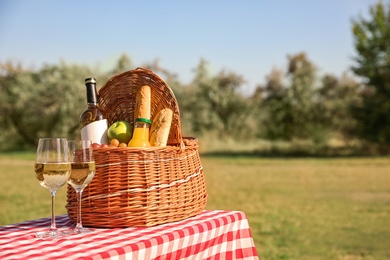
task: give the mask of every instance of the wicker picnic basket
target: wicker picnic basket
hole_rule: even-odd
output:
[[[145,85],[149,85],[151,89],[151,120],[162,108],[170,108],[174,112],[167,147],[135,148],[100,148],[94,150],[96,169],[95,177],[83,192],[82,207],[82,221],[84,226],[97,227],[113,227],[150,226],[182,220],[198,214],[204,209],[207,199],[207,191],[198,149],[198,139],[182,136],[178,103],[171,89],[159,76],[149,70],[138,68],[112,77],[99,91],[99,106],[106,111],[109,125],[119,120],[125,120],[130,123],[134,123],[135,96],[139,88]],[[68,185],[66,208],[71,221],[76,222],[77,210],[76,194],[73,188]]]

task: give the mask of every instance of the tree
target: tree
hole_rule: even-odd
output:
[[[79,132],[79,116],[85,107],[85,94],[84,79],[92,75],[90,70],[86,67],[79,66],[62,63],[57,66],[46,65],[39,71],[26,70],[8,63],[1,65],[0,85],[2,93],[0,103],[1,121],[6,123],[1,126],[9,136],[13,136],[8,141],[20,146],[35,146],[40,137],[54,136],[72,138],[78,137]]]
[[[258,125],[258,135],[271,140],[281,139],[286,140],[291,138],[290,132],[288,130],[286,122],[289,122],[288,116],[289,105],[287,98],[287,89],[283,82],[283,71],[274,67],[266,77],[266,81],[265,85],[260,85],[256,87],[255,93],[252,98],[254,101],[258,116],[255,119]]]
[[[201,134],[204,132],[212,130],[218,127],[216,123],[217,119],[215,114],[210,110],[209,104],[204,97],[204,92],[202,91],[203,85],[208,85],[210,81],[210,78],[208,66],[208,62],[202,58],[194,70],[195,75],[193,81],[190,85],[186,87],[186,102],[182,106],[187,113],[184,115],[186,119],[190,124],[191,131],[195,134]]]
[[[356,125],[356,121],[353,117],[351,111],[352,106],[360,102],[360,85],[351,77],[345,72],[340,79],[335,76],[328,74],[323,76],[320,88],[318,89],[316,105],[318,109],[318,116],[321,122],[323,122],[323,128],[333,134],[335,134],[344,139],[351,139],[354,135]]]
[[[352,20],[352,28],[354,39],[354,43],[356,51],[355,64],[352,69],[356,74],[364,79],[366,83],[361,93],[362,102],[355,105],[353,109],[353,113],[358,122],[358,133],[360,137],[368,141],[383,145],[390,145],[390,45],[390,6],[386,6],[380,2],[370,7],[369,12],[370,17],[366,18],[360,16]]]
[[[309,60],[304,52],[293,55],[289,55],[287,60],[289,60],[287,77],[288,77],[290,84],[287,95],[288,95],[289,104],[290,108],[289,112],[291,120],[289,126],[289,130],[294,137],[302,139],[312,139],[316,134],[319,129],[316,120],[314,101],[315,95],[315,89],[316,69],[313,63]]]
[[[119,57],[119,58],[116,65],[112,71],[109,73],[113,74],[111,76],[122,73],[123,72],[127,71],[131,69],[132,69],[132,62],[131,58],[124,53]]]
[[[210,130],[214,129],[218,130],[221,135],[219,136],[239,136],[245,128],[243,125],[246,120],[247,116],[248,107],[245,99],[239,91],[244,81],[243,77],[233,72],[229,72],[224,70],[220,71],[216,76],[210,76],[207,69],[207,63],[205,60],[201,60],[198,66],[195,70],[196,74],[193,84],[196,90],[196,98],[193,102],[193,122],[194,130],[199,132],[206,129]]]
[[[282,71],[274,69],[267,78],[267,83],[263,86],[259,86],[263,91],[257,90],[263,93],[264,99],[261,105],[266,114],[263,124],[266,129],[266,137],[272,139],[291,140],[295,138],[300,139],[317,139],[319,129],[318,120],[316,116],[315,97],[315,75],[316,69],[312,62],[307,58],[306,54],[302,52],[295,55],[289,55],[285,82],[282,77]]]

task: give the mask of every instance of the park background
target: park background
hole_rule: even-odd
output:
[[[4,1],[0,3],[0,144],[0,174],[3,181],[0,197],[2,206],[0,224],[8,224],[27,219],[50,216],[49,196],[34,179],[32,167],[38,137],[51,136],[77,137],[79,133],[78,117],[86,106],[84,78],[92,76],[97,78],[99,87],[115,74],[138,67],[149,68],[162,77],[174,91],[180,107],[183,135],[199,137],[201,157],[204,165],[209,195],[208,209],[242,210],[247,214],[261,259],[385,259],[390,257],[389,243],[390,229],[386,224],[389,216],[390,186],[390,57],[390,6],[388,1],[346,1],[315,3],[311,1],[273,1],[269,3],[250,1],[239,3],[232,1],[205,3],[168,1],[163,4],[153,1],[142,3],[132,1],[96,2]],[[65,197],[63,191],[58,194],[57,213],[64,213]]]

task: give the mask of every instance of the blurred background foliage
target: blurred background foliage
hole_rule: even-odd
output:
[[[356,53],[350,71],[346,71],[340,76],[326,74],[319,77],[317,66],[304,52],[287,55],[285,68],[272,68],[264,82],[256,86],[251,93],[244,93],[243,88],[245,81],[243,76],[233,71],[223,70],[215,74],[211,74],[208,60],[201,59],[194,69],[194,77],[190,83],[184,84],[179,81],[177,74],[161,67],[158,59],[139,66],[151,69],[165,80],[174,92],[179,103],[182,120],[182,131],[185,136],[194,136],[211,144],[213,140],[218,140],[222,143],[234,141],[242,145],[257,144],[254,148],[256,152],[299,152],[313,155],[320,153],[340,154],[344,153],[385,154],[389,153],[390,139],[390,7],[380,2],[370,7],[369,17],[359,16],[351,20],[351,30],[353,34]],[[109,78],[119,73],[138,67],[126,53],[118,59],[116,66],[110,71],[103,72],[96,68],[63,62],[52,65],[46,65],[38,69],[28,68],[10,61],[0,64],[0,151],[34,149],[38,138],[46,136],[63,136],[69,138],[77,138],[79,134],[79,115],[84,109],[86,105],[84,78],[94,76],[101,87]]]

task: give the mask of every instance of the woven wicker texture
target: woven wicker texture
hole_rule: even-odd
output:
[[[138,69],[125,72],[111,78],[99,91],[99,104],[100,108],[107,112],[107,119],[110,125],[119,120],[125,120],[133,125],[135,120],[134,115],[136,96],[137,93],[142,86],[147,85],[151,88],[151,119],[163,108],[170,108],[173,112],[172,123],[168,140],[168,144],[174,145],[178,144],[182,141],[180,115],[178,104],[173,92],[169,87],[160,77],[149,70],[138,68]]]
[[[102,148],[93,150],[96,164],[96,172],[94,180],[84,189],[82,203],[82,217],[83,225],[93,227],[113,227],[150,226],[177,221],[199,214],[205,207],[207,200],[207,193],[203,170],[198,150],[198,140],[194,138],[182,137],[181,132],[179,108],[175,96],[167,84],[150,70],[139,68],[112,77],[99,91],[99,104],[107,113],[109,124],[119,120],[125,120],[133,124],[136,91],[143,85],[149,85],[151,89],[151,119],[161,108],[171,108],[174,114],[167,147],[134,148]],[[68,214],[72,221],[76,223],[77,209],[76,193],[73,188],[68,185],[67,194],[67,207]]]

